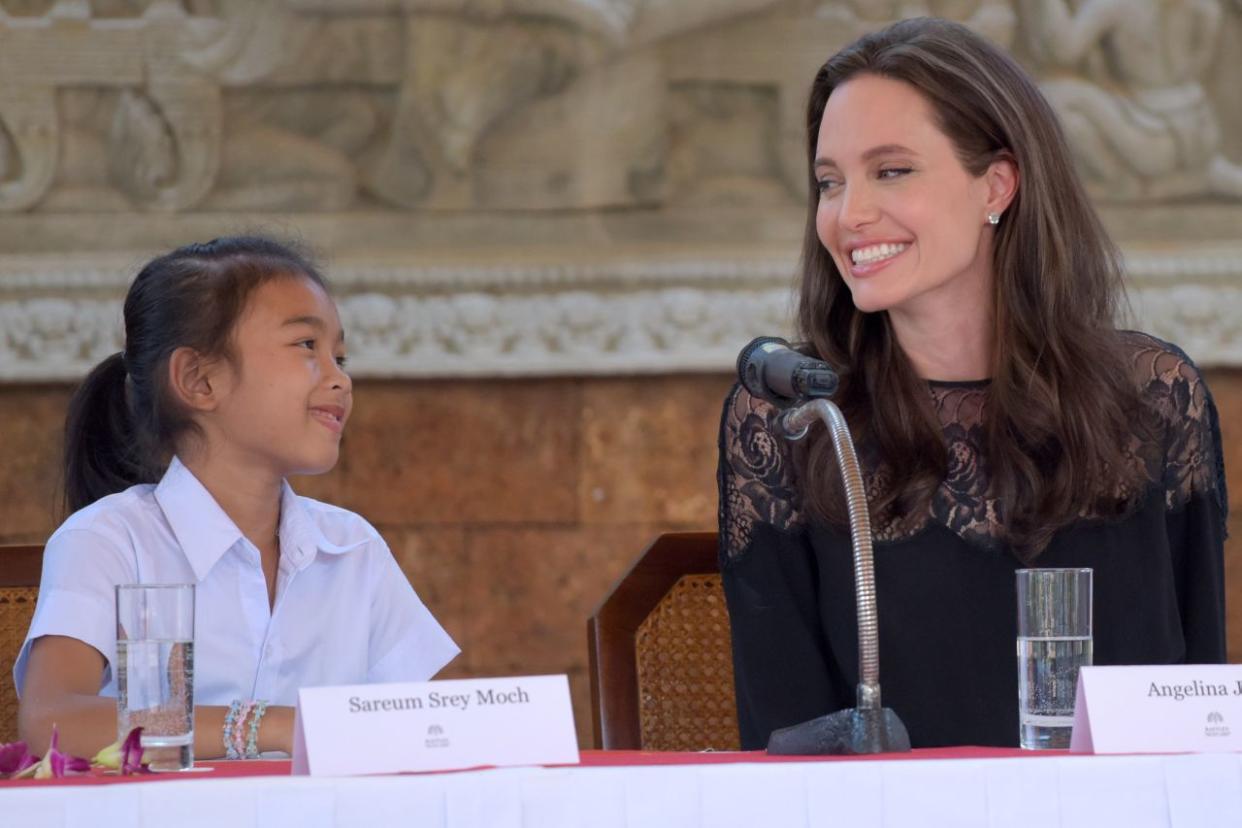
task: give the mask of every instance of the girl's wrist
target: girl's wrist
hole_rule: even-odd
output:
[[[285,706],[273,706],[268,708],[257,737],[258,748],[260,752],[279,751],[292,755],[294,708]]]

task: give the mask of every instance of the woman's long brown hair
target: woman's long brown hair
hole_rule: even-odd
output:
[[[963,26],[938,19],[905,20],[863,37],[830,58],[815,76],[808,106],[808,207],[798,319],[801,336],[826,360],[844,369],[838,400],[860,444],[888,462],[889,483],[871,505],[873,515],[904,515],[926,510],[933,493],[947,473],[947,452],[927,387],[897,343],[887,313],[860,313],[833,261],[817,237],[815,219],[820,194],[812,169],[825,104],[834,89],[857,75],[870,74],[906,82],[928,101],[966,170],[978,176],[997,158],[1011,159],[1019,171],[1019,191],[996,228],[993,250],[995,343],[985,425],[985,447],[991,495],[1001,501],[1003,540],[1028,562],[1044,549],[1053,533],[1086,510],[1098,514],[1125,509],[1117,493],[1132,490],[1122,451],[1137,393],[1113,320],[1122,288],[1120,260],[1077,178],[1065,138],[1049,105],[1028,76],[1009,56]],[[801,458],[807,505],[815,516],[843,526],[844,503],[830,439],[818,432]]]

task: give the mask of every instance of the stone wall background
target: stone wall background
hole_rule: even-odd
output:
[[[161,248],[253,229],[306,240],[321,252],[349,329],[358,400],[339,468],[298,488],[360,512],[382,529],[410,578],[465,650],[448,675],[569,672],[584,745],[590,742],[584,620],[646,543],[661,531],[715,528],[715,431],[734,356],[752,335],[785,331],[803,221],[802,100],[815,68],[854,36],[902,16],[931,12],[966,22],[1010,50],[1036,76],[1064,119],[1083,174],[1128,263],[1133,324],[1178,343],[1206,368],[1219,402],[1230,474],[1242,464],[1242,152],[1242,0],[1096,0],[1089,17],[1075,0],[0,0],[0,447],[0,542],[43,541],[55,525],[59,431],[72,382],[119,345],[119,299],[137,267]],[[1229,542],[1232,660],[1242,660],[1242,579]]]

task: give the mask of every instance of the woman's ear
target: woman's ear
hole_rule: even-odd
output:
[[[988,198],[986,208],[988,214],[1002,215],[1009,207],[1017,193],[1020,182],[1019,170],[1012,157],[1007,154],[1003,154],[991,163],[984,174],[987,184]]]
[[[214,410],[219,404],[222,387],[221,360],[207,358],[192,348],[183,346],[175,350],[170,357],[168,367],[170,389],[177,400],[192,410],[204,412]]]

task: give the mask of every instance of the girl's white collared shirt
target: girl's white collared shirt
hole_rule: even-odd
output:
[[[281,550],[274,607],[270,607],[258,552],[189,470],[175,457],[159,485],[138,485],[102,499],[70,516],[46,544],[38,602],[29,632],[14,667],[14,679],[20,692],[32,640],[45,635],[71,636],[97,649],[106,660],[99,693],[115,696],[116,618],[114,586],[132,583],[196,583],[194,693],[197,704],[226,705],[236,698],[266,699],[272,704],[293,705],[300,687],[362,683],[428,680],[460,651],[422,603],[375,528],[352,512],[297,495],[284,484],[279,532]]]

